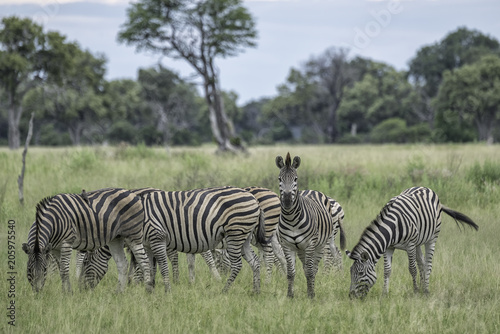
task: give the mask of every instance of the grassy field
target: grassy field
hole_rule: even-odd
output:
[[[21,151],[0,150],[0,247],[2,310],[0,332],[39,333],[163,332],[174,333],[360,333],[500,333],[500,327],[500,188],[500,146],[469,145],[407,146],[281,146],[250,148],[248,155],[230,156],[214,155],[215,147],[173,149],[137,147],[53,148],[29,148],[24,185],[25,205],[21,206],[18,200],[17,177],[21,170]],[[388,200],[410,186],[423,185],[436,191],[445,205],[469,215],[480,227],[479,231],[459,229],[451,218],[445,216],[441,233],[437,243],[428,297],[413,293],[406,252],[395,252],[389,296],[381,297],[383,270],[382,260],[377,267],[379,279],[364,301],[349,300],[350,260],[344,256],[344,271],[330,273],[320,270],[317,276],[315,300],[308,300],[304,272],[298,267],[294,300],[286,297],[286,278],[276,272],[269,283],[262,282],[260,295],[252,294],[252,272],[246,262],[228,294],[220,294],[225,282],[214,281],[200,256],[197,260],[196,283],[188,284],[185,256],[180,257],[181,280],[167,296],[160,282],[152,294],[147,294],[143,286],[129,286],[123,294],[116,294],[117,273],[113,262],[108,274],[94,291],[80,291],[76,284],[73,263],[71,274],[73,295],[61,295],[61,278],[51,275],[41,293],[34,295],[26,277],[26,257],[21,246],[34,219],[36,203],[48,195],[109,187],[131,188],[151,186],[167,190],[181,190],[224,185],[243,186],[258,185],[278,191],[276,156],[288,153],[301,156],[302,163],[299,169],[299,188],[320,190],[340,201],[346,213],[345,224],[348,250],[355,245],[361,233]],[[15,266],[10,270],[8,255],[8,232],[15,231]],[[9,325],[11,311],[6,309],[15,301],[15,327]],[[7,279],[14,275],[13,285]],[[15,291],[15,296],[9,296],[9,290]]]

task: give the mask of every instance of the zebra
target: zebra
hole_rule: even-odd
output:
[[[264,215],[265,223],[266,239],[271,241],[266,244],[262,244],[255,242],[255,238],[252,238],[252,244],[258,248],[266,266],[266,281],[269,282],[271,278],[273,265],[276,263],[278,270],[285,272],[286,268],[286,260],[283,252],[277,238],[277,228],[279,221],[279,217],[281,209],[279,197],[271,190],[263,187],[251,186],[242,189],[251,193],[257,200]],[[219,247],[215,249],[201,254],[208,265],[213,274],[219,270],[228,271],[230,267],[229,257],[227,251]],[[194,254],[187,254],[187,257],[189,269],[190,281],[194,281],[194,265],[195,261]],[[214,257],[218,259],[214,262]]]
[[[351,274],[350,298],[364,298],[377,279],[375,267],[382,254],[384,258],[384,279],[383,294],[387,294],[389,290],[389,279],[391,272],[391,265],[393,253],[395,249],[405,250],[408,254],[409,264],[409,269],[413,282],[414,291],[418,293],[419,289],[417,282],[417,264],[420,275],[420,283],[424,293],[429,293],[429,278],[432,268],[432,260],[435,246],[441,227],[441,213],[443,212],[454,218],[456,222],[462,222],[478,231],[478,225],[465,215],[441,204],[436,193],[431,189],[424,187],[413,187],[403,191],[400,195],[394,197],[385,205],[377,216],[363,232],[360,239],[351,252],[346,251],[347,256],[355,261],[350,268]],[[422,244],[425,248],[425,259],[421,248]]]
[[[257,187],[249,187],[242,189],[254,195],[257,200],[264,217],[265,223],[265,238],[269,240],[272,245],[266,248],[267,244],[255,243],[258,248],[265,249],[269,252],[273,251],[282,253],[281,248],[276,238],[275,234],[279,216],[279,210],[276,214],[276,208],[280,209],[278,196],[268,189]],[[85,279],[89,281],[94,281],[94,286],[102,277],[106,271],[104,264],[110,257],[97,250],[95,254],[88,254],[93,259],[88,259],[85,263]],[[178,255],[176,249],[166,249],[167,256],[172,265],[173,277],[175,283],[179,278],[178,263]],[[211,251],[209,250],[200,253],[210,269],[212,274],[217,280],[221,279],[213,259]],[[129,278],[140,281],[140,268],[135,267],[135,260],[132,255],[129,272]],[[189,271],[189,278],[190,282],[194,282],[194,257],[195,253],[188,253],[187,256]],[[147,220],[145,224],[145,244],[150,243],[149,237],[155,234],[151,220]],[[152,263],[153,277],[156,270],[156,263]],[[131,190],[132,192],[140,194],[142,190]],[[229,264],[231,263],[227,252],[225,252]],[[285,255],[281,255],[283,263]],[[272,268],[268,268],[268,276]],[[267,257],[272,261],[272,256]],[[228,242],[224,240],[224,245]],[[147,190],[152,188],[143,188]],[[161,191],[154,189],[152,191]]]
[[[315,298],[314,284],[319,262],[323,254],[324,246],[333,239],[334,223],[331,213],[330,202],[327,196],[319,192],[315,192],[313,196],[302,196],[298,190],[298,178],[297,169],[300,165],[300,157],[296,156],[292,161],[289,152],[284,162],[282,156],[277,156],[275,162],[280,171],[279,176],[279,183],[281,210],[278,228],[279,241],[284,251],[287,263],[288,297],[294,298],[295,256],[296,252],[302,262],[307,282],[308,298]]]
[[[341,253],[335,244],[335,239],[340,230],[340,248],[344,249],[346,241],[343,226],[343,222],[345,215],[342,206],[337,201],[332,198],[327,196],[327,199],[329,203],[330,210],[334,224],[334,231],[332,237],[324,248],[323,253],[324,266],[326,271],[330,271],[333,266],[338,270],[342,270],[342,257]],[[315,197],[318,202],[322,199],[317,197],[322,195],[322,194],[312,190],[302,190],[299,194],[303,196]],[[328,207],[327,202],[324,206]]]
[[[145,274],[146,287],[149,292],[152,288],[150,282],[149,266],[147,264],[147,258],[142,245],[142,236],[144,216],[144,210],[139,197],[126,190],[117,188],[108,188],[86,193],[85,198],[78,194],[60,194],[42,199],[36,206],[36,219],[32,226],[34,233],[28,234],[28,242],[22,245],[23,251],[28,255],[27,276],[33,290],[37,293],[43,288],[47,274],[48,261],[52,252],[59,264],[63,291],[71,293],[71,287],[69,279],[69,265],[72,249],[88,251],[109,245],[113,257],[117,264],[119,275],[118,291],[122,291],[126,284],[126,260],[123,250],[123,241],[127,243],[137,258]]]
[[[166,249],[187,253],[199,253],[214,249],[224,238],[231,260],[231,273],[222,292],[227,292],[241,269],[242,264],[241,260],[242,254],[253,270],[253,284],[254,292],[260,292],[260,265],[257,258],[250,245],[250,240],[255,228],[257,241],[262,244],[268,242],[265,238],[265,223],[263,214],[254,196],[240,188],[230,187],[219,187],[181,191],[158,191],[147,193],[144,197],[146,216],[152,227],[148,237],[148,245],[158,262],[163,279],[166,291],[170,290]]]

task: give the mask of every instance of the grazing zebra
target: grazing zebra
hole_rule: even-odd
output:
[[[139,197],[123,189],[109,188],[86,193],[84,197],[78,194],[60,194],[42,199],[36,207],[36,219],[32,227],[34,233],[28,235],[28,242],[23,244],[22,248],[28,256],[27,277],[34,291],[39,292],[44,285],[47,273],[48,262],[51,252],[59,262],[63,291],[71,292],[71,286],[69,280],[69,265],[72,249],[87,251],[94,250],[108,244],[119,271],[119,291],[124,290],[126,283],[126,269],[127,263],[123,249],[124,240],[134,253],[144,271],[148,290],[151,289],[149,270],[147,259],[142,243],[144,210]]]
[[[429,292],[429,278],[432,268],[432,260],[435,246],[441,227],[441,213],[443,212],[454,218],[456,222],[461,221],[478,231],[478,226],[468,217],[463,214],[443,206],[440,202],[436,193],[430,189],[423,187],[415,187],[404,190],[399,196],[394,197],[384,206],[379,214],[365,230],[362,234],[360,240],[351,252],[346,251],[348,257],[354,260],[351,270],[351,276],[350,297],[364,298],[376,280],[375,266],[383,254],[384,258],[384,280],[383,293],[387,295],[389,288],[389,279],[391,272],[391,265],[394,249],[401,249],[407,252],[409,260],[409,270],[412,277],[415,292],[418,292],[417,277],[417,266],[420,273],[420,280],[424,294]],[[422,244],[425,248],[425,259],[421,248]]]
[[[323,257],[325,268],[327,271],[334,267],[338,269],[342,269],[342,258],[341,253],[335,244],[336,235],[340,232],[340,248],[345,250],[345,235],[343,227],[344,212],[340,204],[332,198],[327,196],[328,203],[324,203],[327,208],[329,206],[334,225],[334,229],[332,237],[325,246],[323,252]],[[311,197],[318,201],[324,200],[323,194],[319,192],[311,190],[303,190],[298,193],[302,196]]]
[[[81,273],[80,276],[78,275],[80,286],[87,288],[87,287],[92,289],[96,287],[97,285],[107,272],[108,268],[108,263],[112,256],[110,249],[107,245],[93,251],[83,252],[77,253],[77,260],[81,258],[80,269]],[[78,264],[77,269],[78,271]]]
[[[215,248],[224,239],[230,256],[231,264],[231,273],[223,290],[225,293],[234,281],[242,266],[242,255],[252,268],[253,272],[254,292],[260,292],[260,266],[257,257],[249,244],[254,230],[256,230],[257,241],[262,244],[267,242],[265,238],[264,219],[257,201],[253,195],[239,188],[229,187],[214,188],[167,192],[163,191],[151,192],[143,196],[146,212],[146,217],[152,226],[151,231],[147,236],[149,243],[145,246],[151,249],[153,256],[157,259],[167,292],[170,287],[166,249],[187,253],[201,253]]]
[[[325,245],[332,240],[334,229],[334,224],[331,213],[330,203],[327,196],[317,191],[312,196],[302,196],[298,190],[298,178],[297,169],[300,165],[300,159],[297,155],[292,162],[289,152],[284,162],[281,156],[276,157],[276,165],[280,169],[279,180],[281,211],[278,229],[279,240],[285,254],[287,263],[288,297],[292,298],[294,294],[293,290],[295,274],[295,253],[302,262],[307,282],[308,297],[314,298],[315,294],[314,290],[315,278]]]

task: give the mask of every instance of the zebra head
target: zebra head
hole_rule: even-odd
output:
[[[22,248],[24,252],[28,255],[27,272],[27,278],[31,285],[34,292],[39,292],[43,288],[47,275],[48,264],[50,257],[51,246],[50,244],[45,247],[41,248],[35,243],[35,246],[31,246],[27,243],[23,243]]]
[[[359,254],[355,254],[350,252],[346,250],[346,255],[354,261],[350,269],[351,277],[350,293],[349,294],[350,298],[364,298],[367,294],[369,290],[375,283],[377,278],[376,276],[375,265],[368,253],[369,252],[363,251]]]
[[[87,251],[85,254],[82,265],[80,280],[79,284],[81,288],[85,289],[87,288],[94,289],[107,272],[108,268],[108,262],[111,257],[111,254],[108,247],[105,246],[94,251]]]
[[[279,177],[279,182],[280,198],[282,207],[286,210],[291,209],[297,198],[298,192],[298,188],[297,183],[298,175],[296,170],[300,165],[300,157],[295,156],[292,164],[291,158],[288,152],[284,163],[282,156],[277,156],[275,161],[277,166],[280,170]]]

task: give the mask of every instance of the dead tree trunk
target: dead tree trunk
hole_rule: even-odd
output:
[[[18,177],[19,199],[21,205],[24,205],[24,196],[23,189],[24,183],[25,165],[25,161],[28,148],[30,140],[31,140],[33,130],[33,126],[34,112],[32,112],[31,117],[29,123],[29,127],[24,149],[22,155],[22,168],[21,173]]]

